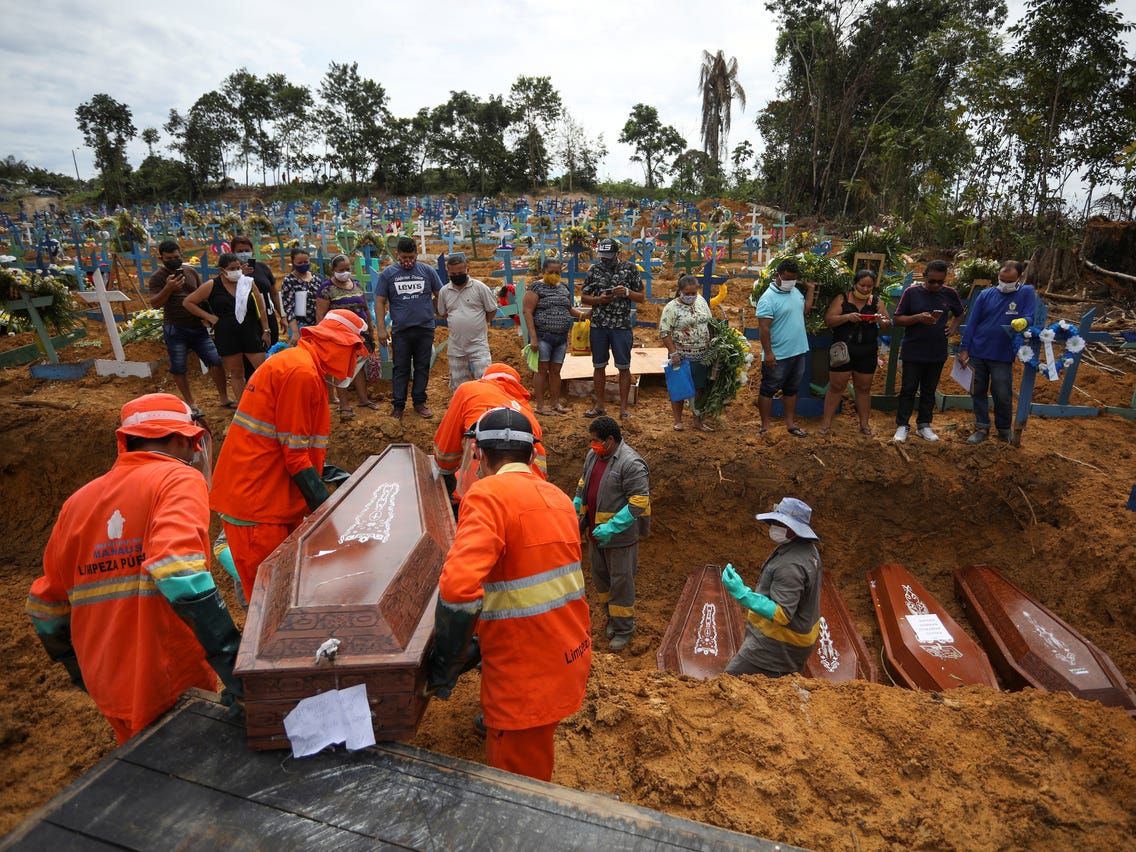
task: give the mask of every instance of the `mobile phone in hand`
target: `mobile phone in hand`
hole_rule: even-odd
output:
[[[940,310],[936,310],[932,312],[932,316],[935,321],[938,321],[941,317],[944,311]]]

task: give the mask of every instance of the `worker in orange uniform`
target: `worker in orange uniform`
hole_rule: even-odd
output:
[[[367,353],[362,336],[367,327],[361,317],[348,310],[330,310],[319,324],[301,329],[298,344],[265,360],[248,382],[214,470],[211,507],[220,514],[231,553],[245,594],[251,599],[258,568],[265,557],[297,527],[309,511],[313,511],[328,498],[328,491],[321,479],[330,428],[327,376],[347,387]]]
[[[519,374],[514,368],[502,363],[492,363],[479,380],[463,383],[455,390],[448,408],[434,435],[434,456],[446,482],[450,493],[460,499],[476,474],[471,463],[472,455],[463,466],[463,457],[467,455],[467,432],[485,412],[498,407],[506,406],[523,413],[529,422],[536,440],[531,467],[534,473],[543,479],[547,478],[547,463],[545,450],[541,442],[542,430],[529,403],[530,395],[521,383]]]
[[[486,412],[475,425],[472,433],[479,459],[478,480],[470,487],[461,503],[456,536],[442,568],[427,689],[445,699],[467,664],[466,655],[476,629],[482,662],[481,699],[487,731],[487,761],[493,767],[547,781],[552,777],[554,732],[560,721],[580,709],[591,664],[590,623],[582,570],[578,523],[572,503],[560,489],[536,476],[530,467],[535,439],[528,419],[518,411],[504,407]]]
[[[219,675],[225,686],[224,702],[240,704],[244,688],[232,673],[240,638],[207,566],[209,512],[207,487],[202,473],[190,464],[206,432],[193,421],[190,407],[170,393],[144,395],[122,406],[117,458],[110,471],[78,490],[63,505],[44,554],[44,574],[33,583],[25,608],[50,658],[64,665],[73,683],[87,690],[122,744],[171,707],[182,692],[192,686],[214,691]]]

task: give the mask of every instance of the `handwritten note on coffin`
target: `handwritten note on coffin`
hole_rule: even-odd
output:
[[[293,749],[293,756],[298,758],[312,755],[333,744],[344,743],[350,752],[376,744],[376,740],[364,683],[342,690],[331,690],[302,700],[284,717],[284,727]]]

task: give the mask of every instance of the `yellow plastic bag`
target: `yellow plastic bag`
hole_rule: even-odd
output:
[[[587,355],[591,354],[590,343],[590,319],[578,321],[573,325],[569,335],[568,347],[570,355]]]

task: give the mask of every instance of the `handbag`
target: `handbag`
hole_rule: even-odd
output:
[[[832,344],[829,351],[830,368],[837,368],[845,366],[850,363],[850,355],[847,343],[839,341]]]
[[[690,363],[684,359],[678,367],[673,367],[668,361],[664,367],[664,377],[671,402],[676,402],[693,398],[696,393]]]

